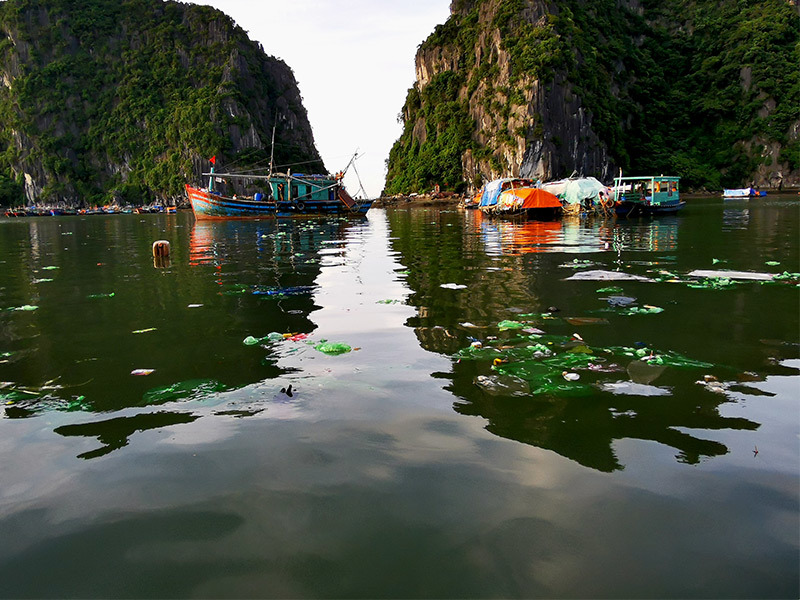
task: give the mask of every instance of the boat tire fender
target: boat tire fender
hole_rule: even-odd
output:
[[[297,209],[302,211],[305,207],[305,205],[303,201],[298,201],[296,204]]]

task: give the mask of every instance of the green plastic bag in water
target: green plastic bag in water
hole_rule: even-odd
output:
[[[315,345],[315,349],[327,355],[335,356],[350,352],[352,349],[349,345],[342,343],[334,343],[324,342],[326,343],[321,343],[316,346]]]

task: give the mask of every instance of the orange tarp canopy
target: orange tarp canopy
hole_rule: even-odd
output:
[[[503,209],[516,209],[561,208],[561,203],[557,196],[544,190],[537,188],[519,188],[517,189],[507,190],[501,193],[498,202],[498,208]]]

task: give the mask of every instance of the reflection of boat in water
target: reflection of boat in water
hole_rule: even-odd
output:
[[[604,236],[614,246],[630,250],[636,250],[658,252],[677,250],[678,244],[679,217],[675,215],[666,215],[659,219],[642,221],[635,220],[631,221],[619,220],[613,229]]]
[[[472,226],[479,235],[486,253],[493,256],[559,252],[572,254],[590,252],[600,252],[617,249],[653,251],[674,251],[678,245],[678,232],[679,218],[673,215],[651,220],[615,220],[581,219],[577,216],[551,221],[526,221],[483,219],[476,213],[477,219],[471,219]]]
[[[479,207],[482,213],[492,216],[523,216],[535,219],[552,219],[560,215],[562,211],[562,206],[558,197],[551,193],[536,187],[533,181],[521,178],[506,178],[496,180],[486,183],[481,192]]]
[[[524,221],[520,222],[508,221],[486,221],[481,222],[481,235],[487,250],[491,254],[515,255],[533,253],[553,252],[554,248],[558,249],[563,238],[563,225],[561,221]]]
[[[345,189],[342,183],[344,171],[334,175],[309,175],[291,172],[262,174],[248,173],[215,173],[212,160],[211,172],[202,174],[209,177],[208,188],[203,188],[185,185],[186,193],[196,218],[201,220],[224,219],[248,219],[349,214],[365,215],[372,204],[371,200],[358,201],[352,198]],[[222,183],[228,180],[255,181],[261,182],[253,196],[225,195],[215,189],[215,183]]]
[[[685,201],[680,200],[679,185],[680,176],[654,176],[618,177],[614,178],[614,207],[617,214],[623,216],[636,216],[644,214],[654,215],[663,214],[674,214],[686,205]],[[627,184],[630,184],[630,191],[624,191]]]
[[[241,244],[249,240],[252,244],[253,261],[273,265],[292,265],[315,257],[327,240],[340,239],[351,222],[343,218],[316,221],[313,226],[298,227],[291,221],[278,221],[273,219],[241,221],[231,220],[195,220],[190,232],[189,251],[189,262],[190,266],[211,265],[219,266],[227,262],[230,258],[241,254]]]

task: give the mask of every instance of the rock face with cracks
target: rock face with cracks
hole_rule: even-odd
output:
[[[515,175],[550,181],[576,172],[608,183],[621,167],[626,174],[672,173],[681,176],[684,187],[713,190],[746,185],[773,187],[800,186],[800,52],[798,42],[799,20],[796,8],[784,0],[749,2],[700,0],[652,2],[633,0],[452,0],[450,18],[421,43],[415,58],[416,80],[398,117],[405,129],[389,155],[385,195],[427,191],[437,186],[461,192],[477,188],[487,180]]]
[[[199,182],[200,174],[210,168],[209,158],[216,156],[217,164],[268,164],[273,126],[276,138],[275,163],[305,162],[304,172],[324,171],[292,69],[269,55],[226,15],[211,7],[157,0],[8,0],[0,5],[0,196],[12,196],[16,185],[19,200],[76,203],[178,198],[183,195],[183,183]],[[9,197],[0,197],[0,204],[8,204]]]

